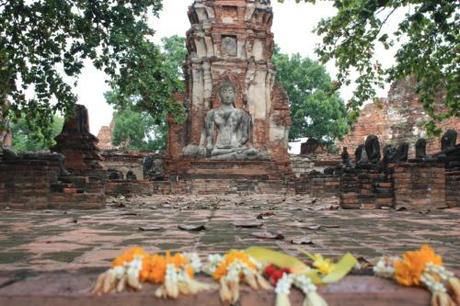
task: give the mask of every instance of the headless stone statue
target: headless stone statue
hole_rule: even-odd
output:
[[[251,117],[246,111],[234,107],[234,103],[236,94],[234,86],[228,81],[224,81],[219,89],[219,97],[221,102],[221,106],[210,110],[206,115],[204,128],[199,146],[190,145],[184,148],[184,155],[188,156],[203,157],[209,157],[213,159],[262,159],[266,158],[266,154],[248,146],[252,122]]]
[[[385,145],[383,149],[383,163],[385,164],[392,163],[396,162],[397,150],[393,145],[389,144],[390,145]]]
[[[393,163],[405,162],[408,160],[408,156],[409,144],[407,143],[401,143],[396,147],[392,145],[386,145],[383,149],[383,162],[384,164]]]
[[[361,144],[356,148],[355,153],[355,161],[356,165],[364,165],[369,163],[366,151],[364,145],[365,144]]]
[[[418,160],[422,160],[426,158],[427,158],[426,150],[426,146],[427,144],[425,139],[424,138],[420,138],[416,141],[415,148],[415,158]]]
[[[381,156],[380,149],[380,144],[377,136],[373,135],[369,135],[366,139],[365,144],[365,148],[369,162],[372,164],[377,164],[380,160]]]
[[[351,168],[352,166],[352,164],[350,156],[348,152],[347,147],[343,147],[343,149],[341,155],[342,161],[342,165],[347,168]]]
[[[441,139],[441,150],[444,151],[454,148],[456,144],[457,138],[457,133],[455,130],[451,129],[448,129],[443,135]]]
[[[397,150],[397,154],[396,156],[397,162],[407,162],[408,160],[409,144],[406,142],[402,142],[404,143],[399,144],[396,150]]]

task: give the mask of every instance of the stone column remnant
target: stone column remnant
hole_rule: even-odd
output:
[[[83,174],[95,170],[103,169],[99,161],[103,159],[99,154],[99,150],[97,146],[98,140],[95,136],[90,133],[89,128],[89,123],[88,112],[85,106],[81,105],[76,105],[74,114],[66,118],[61,134],[55,138],[56,144],[51,150],[55,152],[62,153],[65,157],[64,165],[70,172],[74,173]]]

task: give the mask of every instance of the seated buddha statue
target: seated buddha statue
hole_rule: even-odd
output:
[[[212,159],[243,159],[266,158],[265,154],[255,149],[248,146],[251,130],[251,126],[252,122],[251,117],[247,112],[234,106],[236,94],[235,89],[232,83],[228,81],[223,81],[218,93],[221,104],[219,107],[209,110],[206,115],[201,139],[199,147],[189,146],[184,150],[184,154],[204,157],[208,157]]]

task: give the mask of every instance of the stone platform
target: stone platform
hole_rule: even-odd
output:
[[[95,296],[89,293],[90,288],[96,279],[97,273],[45,273],[45,274],[28,279],[8,284],[8,278],[0,278],[0,285],[3,279],[4,287],[0,289],[0,306],[21,306],[25,305],[44,306],[56,306],[60,305],[73,306],[114,306],[121,305],[138,306],[197,305],[203,306],[224,305],[220,300],[217,290],[199,294],[195,296],[181,296],[175,300],[169,300],[159,299],[154,296],[154,287],[146,284],[141,292],[133,293],[126,292],[118,294],[111,294],[103,296]],[[319,289],[320,294],[325,298],[329,306],[371,306],[399,305],[426,306],[430,305],[430,297],[428,292],[419,288],[405,288],[387,280],[368,276],[350,276],[337,283]],[[243,285],[240,292],[241,296],[239,306],[275,306],[275,292],[263,291],[255,291]],[[291,306],[302,306],[304,296],[295,288],[290,295]]]
[[[249,160],[244,161],[232,160],[187,159],[182,159],[178,160],[166,160],[167,172],[170,179],[244,179],[267,180],[283,180],[288,178],[292,173],[288,162],[282,165],[278,165],[274,162],[269,160],[257,160],[253,161]]]

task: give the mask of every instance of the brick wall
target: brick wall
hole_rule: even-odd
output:
[[[460,168],[455,168],[457,169],[448,169],[446,172],[446,203],[448,207],[460,207]]]
[[[396,207],[404,207],[408,209],[423,209],[446,208],[446,172],[444,163],[432,162],[425,162],[423,163],[406,163],[395,165],[394,174],[394,181],[395,203]]]
[[[310,154],[308,155],[290,155],[290,162],[292,171],[296,177],[300,177],[305,174],[307,174],[312,171],[323,172],[326,168],[339,166],[341,162],[340,161],[340,157],[336,155],[332,155],[324,154],[322,155]]]
[[[154,191],[152,182],[143,180],[132,181],[122,180],[112,180],[106,182],[105,187],[105,193],[107,196],[130,195],[136,195],[140,196],[149,195],[153,195]]]
[[[74,177],[70,175],[62,176],[60,166],[56,155],[43,155],[23,156],[10,160],[0,160],[0,208],[25,209],[63,209],[74,208],[85,209],[102,208],[105,204],[105,197],[103,187],[103,183],[95,178],[87,177]],[[79,181],[80,185],[75,183]]]
[[[410,156],[414,157],[414,145],[417,139],[426,135],[423,125],[428,118],[418,97],[415,92],[416,83],[412,80],[402,80],[392,84],[391,88],[386,99],[380,99],[376,102],[368,104],[364,106],[357,121],[353,126],[351,130],[338,145],[348,147],[348,152],[352,155],[358,145],[363,143],[368,135],[371,134],[378,136],[382,149],[385,144],[397,144],[403,142],[407,142],[411,144],[410,151]],[[448,129],[453,129],[460,132],[460,118],[451,118],[438,123],[438,127],[445,131]],[[427,154],[433,154],[440,151],[440,142],[438,137],[426,137],[427,143]],[[441,101],[441,97],[436,97],[438,105],[442,105]]]
[[[153,186],[154,193],[165,194],[195,194],[199,195],[220,194],[238,194],[242,195],[247,194],[294,194],[294,183],[277,180],[239,179],[205,179],[195,178],[195,179],[164,181],[156,181],[150,182]]]
[[[105,169],[114,169],[122,172],[125,178],[128,171],[132,171],[136,176],[138,180],[144,180],[143,165],[143,158],[151,154],[144,152],[133,152],[111,151],[103,151],[101,155],[105,159],[101,163]]]
[[[448,207],[460,207],[460,144],[453,149],[448,151],[446,158],[447,158],[446,163],[446,201]]]
[[[296,194],[308,194],[314,197],[340,196],[340,176],[335,175],[317,174],[311,174],[309,175],[302,175],[295,183],[295,190]]]
[[[341,196],[341,207],[347,209],[372,209],[384,207],[394,207],[393,194],[392,169],[388,168],[370,167],[371,168],[350,169],[342,173],[340,185]]]

